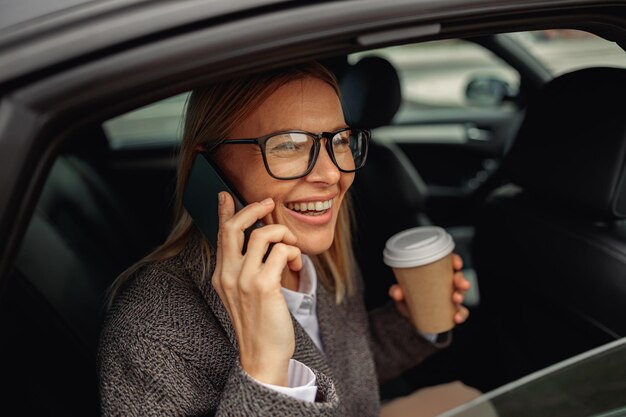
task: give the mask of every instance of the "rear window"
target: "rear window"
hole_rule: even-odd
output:
[[[602,66],[626,68],[626,53],[620,46],[613,42],[584,31],[564,29],[556,29],[554,30],[546,30],[514,33],[510,35],[520,42],[523,46],[556,76],[582,68]]]
[[[182,117],[186,101],[189,93],[184,93],[152,104],[122,115],[104,123],[103,127],[112,149],[136,147],[150,147],[176,144],[180,141],[182,133]]]
[[[496,80],[507,89],[507,96],[515,96],[519,88],[520,76],[516,70],[487,49],[475,43],[459,39],[449,39],[383,48],[349,55],[349,61],[353,64],[367,56],[380,56],[392,63],[396,69],[400,79],[403,99],[415,110],[472,108],[470,107],[485,107],[484,103],[468,100],[467,89],[471,82]],[[582,68],[599,66],[626,67],[626,53],[615,43],[584,31],[560,29],[523,32],[498,35],[510,37],[530,54],[554,76]],[[490,105],[504,107],[511,103],[499,102]]]

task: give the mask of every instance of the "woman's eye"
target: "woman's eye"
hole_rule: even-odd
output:
[[[348,135],[338,135],[333,138],[333,147],[339,149],[344,149],[349,147],[350,143],[350,136]]]
[[[290,153],[297,152],[302,146],[292,141],[286,141],[281,143],[273,145],[270,149],[270,152],[275,153]]]

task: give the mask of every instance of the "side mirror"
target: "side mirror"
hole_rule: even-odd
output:
[[[465,90],[465,98],[470,105],[481,106],[498,106],[504,101],[512,98],[517,95],[517,91],[508,82],[498,78],[489,76],[479,76],[471,79],[468,83]]]

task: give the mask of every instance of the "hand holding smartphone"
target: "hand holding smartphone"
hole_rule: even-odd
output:
[[[295,350],[295,336],[292,319],[284,297],[280,290],[285,267],[298,272],[302,267],[301,251],[295,246],[296,237],[286,226],[278,224],[264,226],[261,221],[257,221],[244,231],[245,236],[242,251],[246,256],[239,256],[233,249],[232,241],[240,242],[240,230],[273,210],[275,203],[246,205],[241,196],[204,154],[197,154],[183,196],[184,204],[197,226],[208,240],[212,248],[216,251],[221,212],[222,220],[233,222],[238,226],[222,229],[221,253],[216,257],[215,267],[211,276],[211,283],[228,313],[239,342],[240,363],[243,369],[255,379],[272,385],[286,385],[288,378],[288,364]],[[235,207],[227,197],[220,207],[217,194],[224,191],[231,194]],[[250,238],[251,231],[260,227],[264,228]],[[269,248],[263,255],[264,247]]]

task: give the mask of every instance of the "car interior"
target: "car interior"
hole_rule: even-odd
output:
[[[485,392],[603,343],[626,336],[626,326],[620,317],[626,292],[626,149],[626,124],[621,103],[626,92],[626,69],[597,66],[550,77],[510,51],[500,33],[461,40],[484,50],[517,71],[520,85],[498,96],[501,107],[477,106],[466,111],[421,107],[407,97],[402,73],[386,54],[341,55],[320,59],[337,75],[348,124],[373,130],[367,165],[357,174],[351,195],[355,212],[354,249],[365,280],[366,308],[374,309],[390,301],[386,291],[395,280],[381,256],[386,240],[396,232],[412,227],[435,224],[446,228],[455,239],[455,251],[464,258],[464,271],[475,286],[465,301],[471,312],[469,321],[455,329],[453,345],[380,389],[384,401],[409,393],[418,388],[458,379]],[[106,292],[116,276],[164,240],[172,224],[176,171],[177,138],[115,147],[103,121],[85,127],[64,142],[51,169],[20,248],[2,308],[3,356],[13,359],[5,371],[16,389],[8,389],[13,403],[27,404],[32,414],[97,416],[99,407],[96,369],[98,334],[106,312]],[[478,78],[465,89],[466,100],[491,88],[507,86],[504,82]]]

